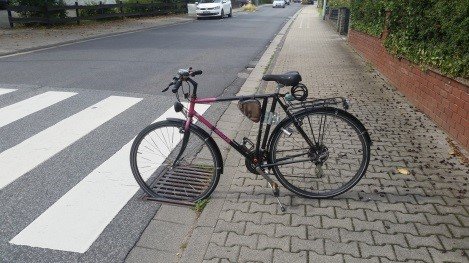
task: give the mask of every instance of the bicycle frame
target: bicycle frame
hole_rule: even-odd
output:
[[[189,107],[187,111],[187,119],[185,124],[184,131],[188,134],[190,126],[194,117],[215,133],[227,143],[235,149],[242,155],[247,158],[250,157],[251,152],[234,140],[230,138],[201,115],[195,111],[195,104],[210,104],[220,102],[233,101],[237,101],[249,99],[261,99],[263,100],[261,108],[261,116],[255,149],[255,153],[256,157],[260,157],[261,153],[266,150],[272,124],[268,122],[263,135],[263,131],[264,119],[266,115],[268,102],[271,97],[273,99],[270,112],[275,113],[276,105],[279,104],[288,117],[292,118],[296,121],[292,122],[299,132],[309,145],[311,147],[315,146],[313,142],[312,142],[290,112],[287,106],[280,98],[284,97],[285,95],[278,92],[283,86],[279,85],[277,88],[277,92],[269,94],[260,95],[238,96],[222,98],[200,98],[192,97],[190,100]],[[275,164],[266,164],[260,166],[263,168],[280,164],[279,162]],[[282,163],[282,164],[293,163],[292,161]]]

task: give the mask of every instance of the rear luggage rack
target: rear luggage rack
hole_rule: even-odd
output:
[[[289,105],[289,109],[293,111],[297,111],[302,110],[308,108],[322,107],[331,106],[335,106],[339,105],[341,107],[345,110],[349,110],[350,104],[349,100],[343,97],[333,97],[333,98],[306,100],[301,102],[291,103]]]

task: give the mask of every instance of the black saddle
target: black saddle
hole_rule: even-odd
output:
[[[264,75],[262,79],[265,81],[276,81],[276,82],[286,86],[295,86],[301,81],[302,81],[301,75],[296,71],[291,71],[283,74],[273,75]]]

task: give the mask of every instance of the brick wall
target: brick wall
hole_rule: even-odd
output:
[[[430,70],[424,72],[417,66],[405,59],[398,59],[389,54],[383,45],[381,39],[352,30],[349,30],[349,42],[354,49],[370,62],[401,92],[417,107],[431,118],[443,129],[459,142],[467,149],[469,149],[469,86],[464,84],[460,81],[441,75],[434,71]]]

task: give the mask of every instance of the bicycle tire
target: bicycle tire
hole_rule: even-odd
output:
[[[306,156],[311,159],[307,162],[302,162],[302,167],[296,164],[286,165],[276,165],[272,167],[273,172],[280,183],[292,192],[303,197],[319,199],[326,198],[330,198],[341,194],[349,190],[356,185],[366,172],[370,158],[370,150],[371,140],[364,126],[359,120],[349,113],[340,109],[329,107],[307,109],[294,113],[292,118],[287,117],[278,124],[269,141],[269,163],[275,163],[278,161],[289,157],[285,157],[279,158],[279,152],[298,151],[296,154],[290,153],[290,157],[295,155]],[[325,123],[323,129],[329,124],[330,125],[326,128],[330,130],[331,121],[327,122],[327,117],[341,121],[341,128],[350,127],[349,137],[341,131],[337,131],[332,135],[338,139],[343,139],[343,142],[337,142],[337,140],[329,139],[324,142],[324,135],[321,143],[316,138],[312,122],[311,117],[318,118]],[[314,152],[309,145],[305,148],[306,140],[302,137],[293,124],[294,119],[300,120],[302,128],[307,128],[311,130],[310,135],[319,151]],[[342,162],[346,165],[337,164],[341,156],[352,155],[353,152],[357,156],[361,156],[358,167],[355,172],[346,170],[347,165],[351,166],[355,161]],[[320,185],[327,185],[319,180],[323,178],[332,185],[337,184],[338,179],[353,173],[353,175],[338,187],[333,187],[320,191]],[[324,166],[332,169],[335,165],[341,165],[343,169],[337,169],[339,172],[330,177],[325,178]],[[289,141],[287,140],[281,141],[281,138],[290,138],[294,135],[298,135],[299,141],[294,142],[299,150],[292,149],[288,151]],[[309,163],[313,164],[313,155],[320,156],[324,159],[323,164],[316,160],[314,164],[314,171],[307,172],[313,167],[308,168],[305,163]],[[360,147],[352,147],[351,143],[347,148],[341,143],[349,143],[351,142],[359,142]],[[338,152],[336,157],[331,155],[331,150]],[[288,169],[291,169],[291,175],[287,176]],[[290,137],[286,131],[292,131]],[[303,177],[296,175],[302,173]],[[340,129],[337,123],[335,126]],[[351,137],[355,134],[356,138]],[[331,163],[335,161],[334,166]],[[282,147],[286,149],[282,151]],[[309,184],[306,180],[310,180]]]
[[[218,147],[211,136],[196,125],[191,124],[189,142],[184,154],[177,165],[173,166],[173,159],[179,152],[182,142],[183,133],[179,132],[183,129],[185,121],[181,120],[166,120],[151,124],[140,132],[135,139],[132,145],[130,155],[130,162],[133,175],[140,187],[145,193],[154,198],[175,199],[191,202],[195,202],[209,197],[217,186],[222,169],[222,161]],[[173,188],[173,196],[170,196],[171,189],[156,189],[152,183],[167,169],[173,169],[175,172],[177,168],[186,169],[202,169],[207,173],[211,172],[211,176],[205,180],[196,177],[186,178],[183,183],[178,182],[179,192],[181,192],[181,186],[187,196],[176,195]],[[144,172],[142,166],[138,166],[146,162],[158,166],[150,175],[148,171]],[[151,147],[157,150],[153,152],[154,155],[153,160],[149,160],[149,154],[143,159],[143,149]],[[191,151],[197,152],[198,157],[197,161],[192,160],[188,163],[186,158]],[[168,136],[173,136],[170,142],[169,137],[164,137],[164,129]],[[161,145],[161,149],[156,149],[157,145]],[[157,164],[161,161],[161,165]]]

